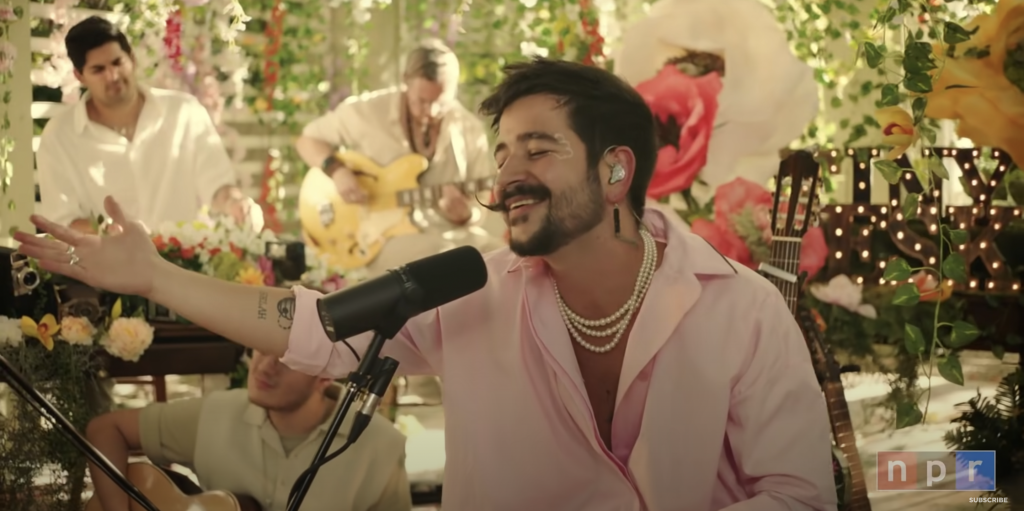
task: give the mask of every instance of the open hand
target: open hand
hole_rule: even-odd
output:
[[[440,212],[448,221],[458,225],[464,224],[470,220],[472,215],[468,198],[457,188],[452,185],[445,185],[442,189],[442,195],[438,204]]]
[[[110,195],[105,200],[105,209],[112,223],[105,236],[83,233],[55,223],[38,215],[32,215],[31,220],[38,228],[52,235],[53,239],[18,231],[13,236],[21,244],[18,251],[26,256],[37,259],[41,268],[50,272],[60,274],[110,292],[146,297],[150,293],[156,265],[162,260],[142,222],[127,219],[119,205]]]

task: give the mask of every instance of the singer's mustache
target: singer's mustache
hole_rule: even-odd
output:
[[[495,201],[490,204],[481,204],[482,206],[491,211],[499,213],[507,213],[509,210],[507,206],[509,199],[515,198],[534,199],[538,201],[546,200],[550,198],[551,194],[548,188],[538,184],[517,184],[500,190],[496,195]]]

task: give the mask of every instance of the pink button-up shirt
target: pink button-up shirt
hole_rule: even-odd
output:
[[[444,509],[456,511],[717,511],[836,510],[836,495],[831,466],[829,420],[802,335],[779,291],[770,282],[740,264],[726,260],[701,238],[685,231],[677,216],[648,208],[644,222],[667,248],[628,339],[618,390],[610,452],[600,438],[569,335],[558,310],[545,263],[519,258],[506,249],[485,255],[490,279],[483,290],[410,320],[400,334],[386,345],[383,354],[399,360],[401,373],[441,375],[445,386],[446,450]],[[343,377],[357,365],[346,346],[327,340],[314,305],[319,293],[295,287],[297,312],[284,363],[309,374]],[[361,353],[371,338],[366,333],[348,341]]]

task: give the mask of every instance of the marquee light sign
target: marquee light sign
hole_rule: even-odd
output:
[[[853,165],[853,203],[823,206],[820,219],[831,252],[828,268],[828,277],[840,274],[852,274],[854,260],[873,266],[871,274],[858,276],[859,281],[866,279],[884,283],[882,276],[887,262],[872,252],[871,240],[874,232],[885,231],[905,258],[920,261],[910,266],[930,266],[937,269],[939,256],[938,235],[941,224],[947,224],[949,228],[965,230],[970,234],[970,242],[951,248],[963,256],[969,269],[980,259],[988,275],[972,275],[967,283],[954,283],[955,289],[1000,292],[1018,292],[1021,284],[1015,278],[994,242],[1008,223],[1021,217],[1021,207],[992,206],[992,196],[1013,164],[1005,151],[993,150],[991,157],[997,162],[990,178],[986,179],[978,169],[980,150],[971,148],[938,148],[924,151],[923,156],[938,158],[947,165],[954,163],[962,173],[961,184],[974,203],[969,206],[943,206],[942,195],[938,189],[925,194],[926,187],[914,171],[904,171],[897,185],[882,181],[888,188],[888,203],[872,204],[872,173],[876,173],[871,164],[883,153],[878,149],[845,150]],[[904,191],[920,195],[915,221],[924,223],[925,234],[912,229],[903,213]],[[823,166],[833,173],[839,173],[839,150],[833,150],[817,155]],[[913,168],[905,154],[895,161],[901,169]]]

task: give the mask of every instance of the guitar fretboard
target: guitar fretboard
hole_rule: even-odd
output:
[[[469,181],[448,183],[444,184],[403,190],[397,192],[397,202],[400,207],[432,207],[443,195],[442,189],[446,186],[450,185],[454,186],[467,195],[471,196],[481,191],[491,190],[496,178],[492,177]]]
[[[801,238],[777,235],[772,238],[771,254],[768,264],[790,275],[798,275],[800,252],[802,244]],[[794,317],[797,313],[799,290],[799,282],[792,282],[770,274],[766,276],[782,293]]]

